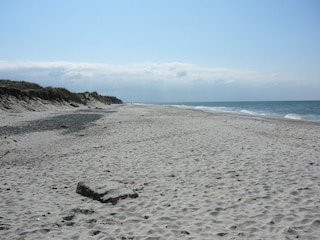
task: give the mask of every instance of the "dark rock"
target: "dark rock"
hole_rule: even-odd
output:
[[[72,212],[77,213],[86,214],[84,215],[93,214],[95,211],[91,209],[84,209],[76,208],[71,210],[73,211]]]
[[[70,216],[63,217],[63,219],[67,221],[71,221],[74,217],[74,215],[70,215]]]
[[[189,235],[191,234],[187,231],[181,231],[181,234]]]
[[[94,223],[98,221],[95,219],[90,219],[85,222],[90,223]]]
[[[0,224],[0,230],[9,230],[10,229],[10,225],[8,224]]]
[[[98,230],[96,230],[92,232],[92,235],[97,235],[102,232]]]
[[[77,185],[76,193],[81,194],[79,195],[85,196],[91,198],[95,200],[99,200],[101,198],[101,194],[98,193],[94,191],[84,183],[83,182],[79,182]]]
[[[79,182],[77,185],[76,192],[81,195],[101,202],[102,203],[109,203],[116,204],[119,200],[129,198],[137,198],[138,194],[132,190],[128,190],[128,189],[115,183],[111,182],[108,184],[99,186],[98,181],[96,182],[89,183]]]
[[[217,233],[217,236],[223,237],[224,236],[228,234],[229,233]]]

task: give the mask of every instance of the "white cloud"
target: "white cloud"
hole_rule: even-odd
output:
[[[240,70],[227,68],[214,68],[204,67],[192,64],[176,62],[166,63],[143,63],[128,65],[117,65],[94,63],[56,62],[10,61],[0,61],[0,78],[6,78],[16,80],[24,80],[38,83],[45,86],[58,86],[65,87],[73,91],[91,91],[95,90],[107,94],[123,94],[125,98],[131,98],[138,99],[144,96],[145,100],[167,95],[170,91],[172,96],[175,94],[193,94],[193,91],[200,95],[206,91],[209,98],[209,90],[216,94],[215,96],[224,96],[220,92],[225,90],[221,86],[228,88],[232,95],[236,94],[236,89],[245,89],[245,86],[253,87],[257,88],[265,86],[269,86],[298,85],[302,83],[306,86],[315,86],[319,89],[320,87],[319,78],[308,78],[284,75],[275,71]],[[235,89],[230,91],[230,87]]]
[[[0,71],[24,75],[27,77],[30,75],[39,74],[44,76],[48,75],[55,76],[62,79],[77,78],[85,78],[95,80],[98,78],[97,77],[112,81],[115,79],[123,81],[153,81],[165,83],[172,83],[176,82],[180,84],[201,80],[207,82],[221,81],[222,80],[226,82],[243,81],[251,81],[255,79],[259,80],[259,73],[250,71],[242,71],[230,69],[214,68],[205,68],[200,66],[178,62],[158,64],[159,63],[144,63],[129,65],[115,65],[105,64],[83,63],[61,62],[32,62],[28,61],[24,62],[14,62],[0,61]]]

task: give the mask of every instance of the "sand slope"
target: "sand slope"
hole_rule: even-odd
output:
[[[30,132],[11,135],[7,133],[0,136],[0,177],[1,181],[0,239],[298,239],[319,239],[320,233],[320,125],[300,122],[275,120],[262,120],[210,114],[195,111],[156,106],[113,105],[107,110],[93,110],[79,114],[102,114],[101,118],[88,124],[87,128],[69,132],[65,128]],[[139,198],[121,200],[116,204],[104,204],[77,194],[75,190],[78,182],[83,180],[116,185],[138,192]],[[1,127],[20,126],[27,121],[58,115],[67,112],[27,113],[15,114],[1,113]]]

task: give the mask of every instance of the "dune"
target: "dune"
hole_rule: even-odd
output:
[[[40,112],[1,112],[0,133],[0,183],[0,233],[1,239],[171,239],[319,239],[320,233],[320,125],[316,123],[290,120],[246,118],[228,114],[215,114],[198,111],[161,106],[120,104],[106,106],[101,109],[75,108],[52,109]],[[121,192],[122,196],[114,201],[97,201],[92,194],[78,194],[77,185],[88,181],[93,190],[98,192],[100,198]],[[128,197],[133,192],[135,197]]]
[[[103,96],[95,92],[71,92],[65,88],[43,87],[37,84],[24,81],[20,81],[4,80],[0,79],[0,112],[11,112],[38,111],[58,110],[62,108],[76,108],[81,106],[94,107],[98,108],[107,104],[119,104],[123,103],[121,100],[113,96]]]

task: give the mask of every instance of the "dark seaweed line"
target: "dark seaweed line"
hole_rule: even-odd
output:
[[[19,126],[4,126],[0,127],[0,136],[6,135],[8,136],[12,135],[29,133],[36,132],[55,130],[59,130],[63,129],[67,133],[76,132],[84,129],[89,123],[94,122],[101,118],[104,115],[100,114],[66,114],[57,116],[28,122]]]

